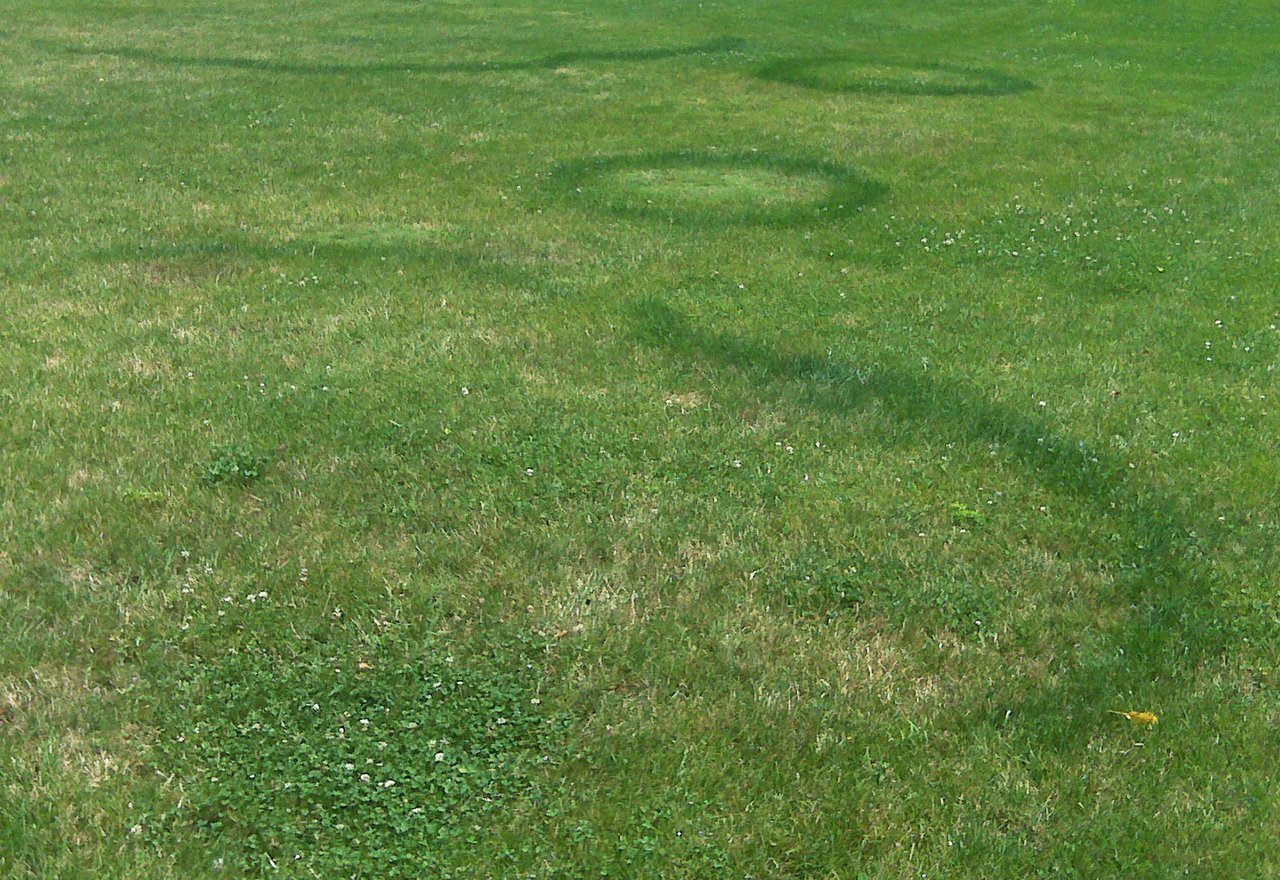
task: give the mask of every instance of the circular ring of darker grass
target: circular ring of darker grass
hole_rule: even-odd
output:
[[[553,186],[567,199],[584,201],[592,208],[626,218],[661,221],[709,228],[744,225],[799,225],[827,221],[848,215],[884,196],[888,187],[847,166],[824,160],[739,151],[684,151],[604,156],[559,164],[552,173]]]
[[[764,80],[831,93],[901,96],[1005,96],[1033,90],[1037,87],[1031,81],[990,69],[940,63],[913,63],[879,62],[869,59],[838,55],[781,58],[757,70],[756,76]]]

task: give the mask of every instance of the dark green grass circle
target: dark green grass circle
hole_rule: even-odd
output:
[[[565,199],[620,217],[711,227],[743,225],[800,225],[821,222],[847,216],[883,197],[888,188],[851,167],[825,160],[777,155],[753,151],[690,150],[654,153],[611,155],[561,163],[552,172],[553,189]]]
[[[781,58],[756,71],[757,78],[832,93],[911,96],[1005,96],[1033,90],[1036,86],[1031,81],[990,69],[939,63],[890,63],[839,55]]]

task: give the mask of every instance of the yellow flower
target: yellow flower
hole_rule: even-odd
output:
[[[1143,711],[1123,711],[1111,710],[1113,714],[1121,715],[1126,718],[1136,726],[1151,726],[1157,724],[1159,719],[1155,713]]]

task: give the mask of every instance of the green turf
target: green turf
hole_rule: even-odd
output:
[[[544,2],[13,0],[0,17],[0,878],[19,880],[204,877],[713,878],[1271,877],[1280,871],[1280,806],[1273,779],[1280,739],[1280,593],[1277,431],[1280,246],[1280,21],[1271,2],[649,2]],[[1113,711],[1157,712],[1155,727],[1136,726]]]

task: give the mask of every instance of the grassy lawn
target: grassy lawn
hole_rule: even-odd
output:
[[[1280,497],[1280,299],[1280,18],[1265,0],[907,2],[361,0],[9,0],[0,24],[0,878],[777,878],[1268,877],[1280,875]],[[1155,712],[1154,726],[1115,713]]]

